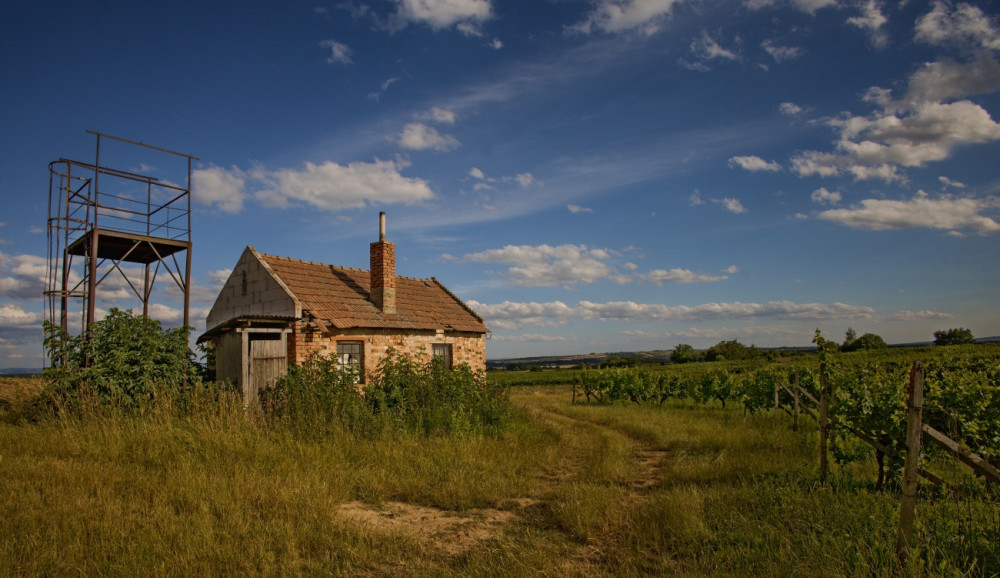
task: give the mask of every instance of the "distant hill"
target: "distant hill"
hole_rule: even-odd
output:
[[[41,368],[0,368],[0,376],[13,376],[36,375],[40,375],[44,372]]]
[[[653,350],[651,351],[625,352],[612,352],[554,356],[540,356],[486,360],[487,369],[509,369],[521,366],[564,367],[584,365],[598,365],[612,356],[635,357],[646,363],[669,363],[671,350]],[[772,350],[787,353],[805,353],[815,351],[815,346],[810,346],[759,348],[763,351]],[[934,345],[932,341],[897,344],[890,344],[889,347],[925,347]],[[977,343],[1000,343],[1000,336],[977,338]]]

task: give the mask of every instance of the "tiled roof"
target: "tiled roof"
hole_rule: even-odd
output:
[[[384,314],[369,300],[370,282],[368,271],[305,261],[283,257],[260,254],[265,263],[300,302],[303,310],[307,310],[315,317],[336,328],[378,328],[435,330],[442,329],[484,333],[489,332],[482,319],[435,279],[418,279],[396,276],[396,314]]]

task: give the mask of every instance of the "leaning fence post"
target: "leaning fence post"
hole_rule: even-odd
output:
[[[901,504],[899,528],[897,539],[897,558],[901,564],[905,564],[911,543],[919,476],[919,465],[922,427],[922,412],[924,381],[924,366],[922,362],[915,362],[910,370],[905,461],[903,476],[903,495]]]
[[[820,405],[819,409],[820,417],[820,467],[819,478],[820,484],[825,484],[827,475],[828,463],[827,449],[828,425],[828,408],[829,398],[827,387],[826,362],[820,362]]]

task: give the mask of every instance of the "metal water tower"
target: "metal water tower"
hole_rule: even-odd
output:
[[[45,294],[46,320],[69,333],[87,334],[89,326],[96,320],[98,302],[134,298],[141,302],[143,315],[150,316],[150,305],[157,282],[173,283],[183,297],[183,324],[188,327],[191,283],[191,164],[197,157],[93,131],[86,131],[96,137],[95,159],[92,163],[61,158],[49,164],[49,185],[47,279]],[[109,162],[123,163],[114,168]]]

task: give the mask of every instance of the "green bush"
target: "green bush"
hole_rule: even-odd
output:
[[[159,322],[126,310],[112,308],[105,318],[92,324],[89,339],[84,335],[72,336],[50,323],[45,322],[45,346],[51,365],[44,373],[51,383],[43,393],[42,403],[58,413],[78,414],[86,410],[109,411],[128,414],[143,413],[158,402],[187,404],[186,393],[197,393],[199,398],[218,396],[222,390],[205,391],[217,387],[202,384],[189,357],[188,340],[189,328],[163,329]]]
[[[488,383],[483,373],[473,372],[465,363],[448,370],[440,358],[411,357],[390,349],[363,386],[356,385],[358,375],[337,368],[336,359],[314,355],[301,366],[295,367],[272,388],[262,393],[261,400],[265,415],[272,423],[283,423],[307,435],[323,435],[331,433],[349,433],[366,436],[393,430],[429,435],[501,435],[511,419],[511,408],[506,388]]]

